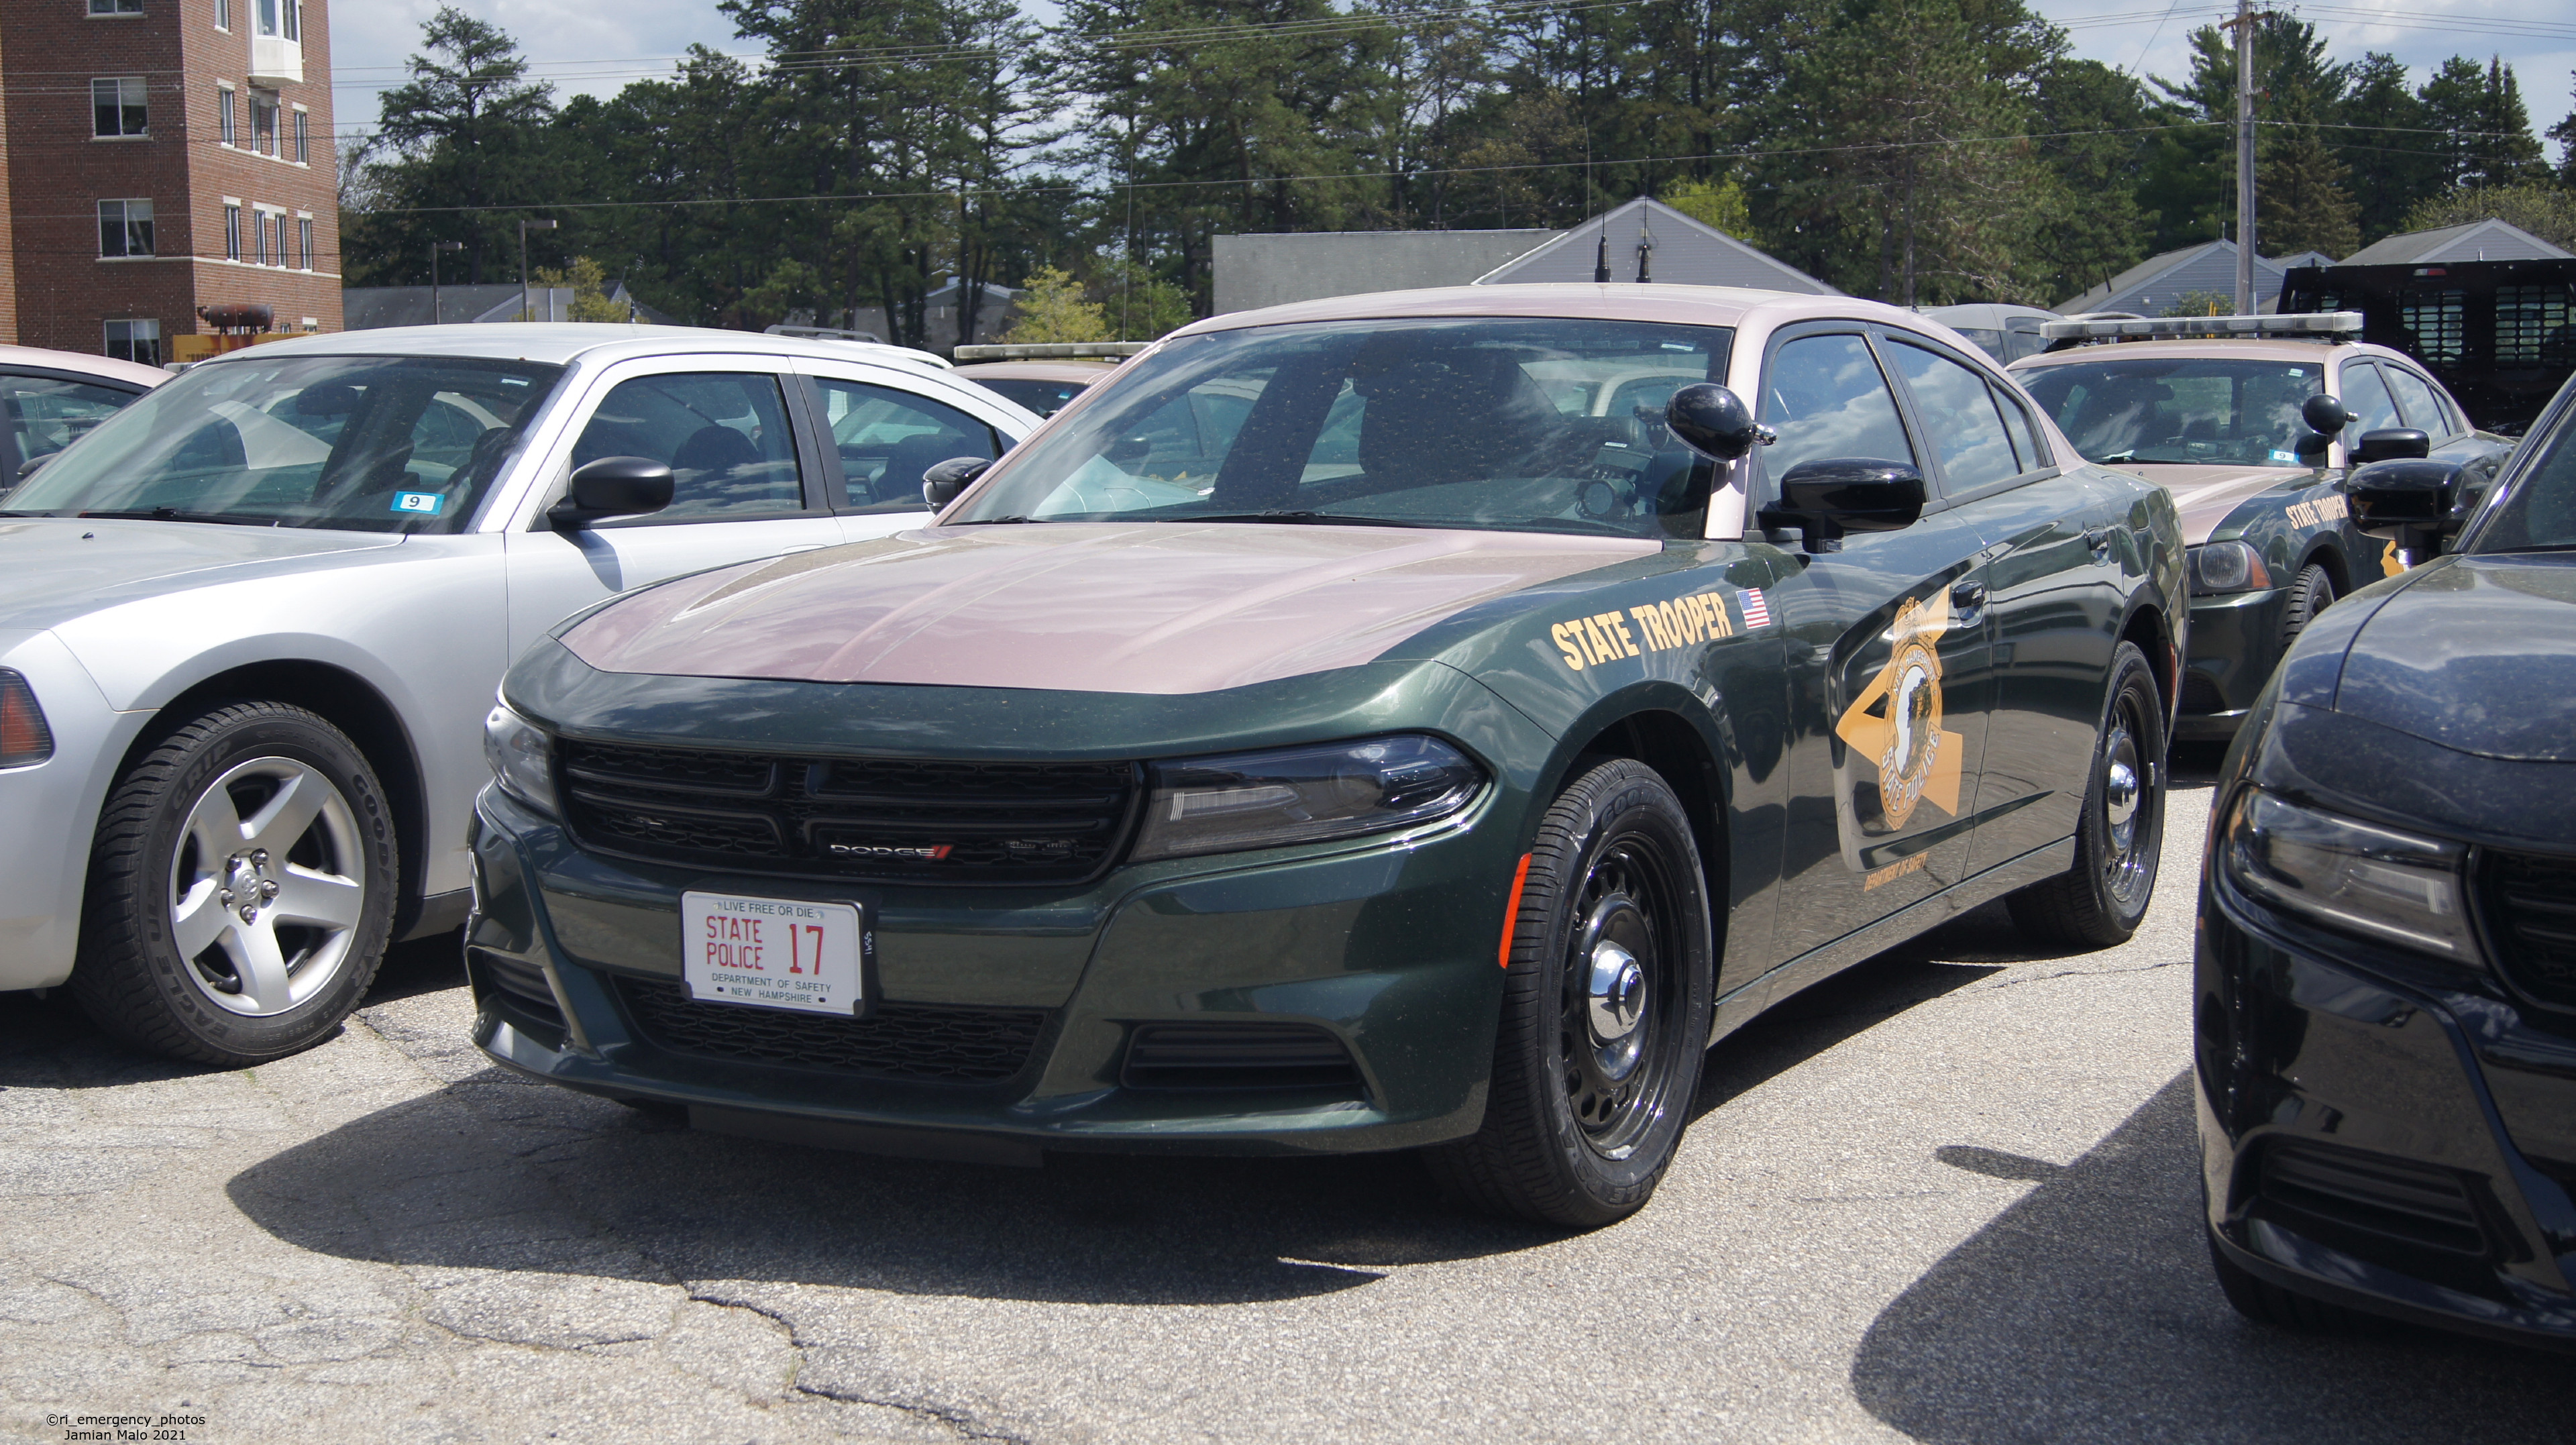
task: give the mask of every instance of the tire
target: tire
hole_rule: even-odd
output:
[[[2067,872],[2010,894],[2007,906],[2019,930],[2034,942],[2076,949],[2108,948],[2130,939],[2152,900],[2162,841],[2167,770],[2163,704],[2143,652],[2133,643],[2121,642],[2113,655],[2110,687],[2089,768],[2090,775],[2078,825],[2075,863]]]
[[[399,879],[395,829],[381,786],[364,757],[343,733],[309,710],[271,702],[245,701],[216,706],[162,735],[118,780],[102,812],[94,838],[79,949],[70,987],[83,1008],[105,1031],[138,1048],[214,1065],[245,1066],[296,1052],[330,1035],[364,995],[384,957]]]
[[[2369,1318],[2347,1308],[2295,1293],[2263,1279],[2244,1269],[2224,1252],[2213,1232],[2207,1240],[2212,1269],[2229,1304],[2247,1319],[2273,1327],[2315,1333],[2343,1333],[2367,1324]]]
[[[1688,815],[1663,779],[1640,763],[1619,759],[1588,770],[1560,793],[1537,829],[1513,934],[1485,1116],[1476,1135],[1426,1151],[1429,1168],[1451,1197],[1475,1209],[1553,1226],[1586,1229],[1609,1224],[1644,1207],[1672,1159],[1697,1091],[1711,1011],[1714,955],[1706,889]]]
[[[2285,650],[2314,618],[2337,599],[2331,576],[2321,564],[2310,563],[2299,571],[2291,587],[2283,623],[2283,646]]]

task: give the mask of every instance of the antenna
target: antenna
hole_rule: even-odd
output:
[[[1599,212],[1601,229],[1596,251],[1596,263],[1594,279],[1595,283],[1608,283],[1612,278],[1607,259],[1607,212]],[[1593,181],[1592,158],[1592,142],[1587,121],[1585,132],[1586,147],[1585,176],[1587,206],[1597,206],[1598,198]]]
[[[1649,205],[1641,201],[1639,214],[1640,232],[1637,248],[1637,272],[1636,281],[1640,284],[1650,284],[1650,256],[1656,245],[1651,233],[1651,210]]]

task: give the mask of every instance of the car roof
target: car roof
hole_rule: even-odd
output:
[[[1915,327],[1941,324],[1889,305],[1847,297],[1711,286],[1642,283],[1549,283],[1458,287],[1370,293],[1318,299],[1209,317],[1173,334],[1188,335],[1287,323],[1444,317],[1506,317],[1632,320],[1733,327],[1756,311],[1768,312],[1776,323],[1806,318],[1859,318]]]
[[[2115,356],[2218,359],[2233,358],[2291,361],[2321,361],[2350,359],[2363,356],[2409,361],[2400,351],[2374,344],[2351,342],[2325,342],[2267,338],[2191,338],[2183,339],[2094,343],[2027,357],[2012,363],[2009,370],[2024,371]]]
[[[158,368],[100,355],[12,345],[0,345],[0,369],[31,368],[79,373],[148,388],[170,380],[172,374]]]
[[[1999,303],[1965,303],[1951,306],[1925,308],[1919,313],[1954,328],[2004,329],[2011,320],[2030,319],[2044,322],[2064,319],[2058,313],[2037,307]]]
[[[378,328],[303,336],[221,354],[204,364],[220,364],[256,351],[262,355],[387,355],[518,360],[564,365],[580,360],[613,360],[625,357],[697,353],[872,362],[930,372],[947,370],[933,359],[913,355],[901,348],[712,328],[590,323],[498,323]]]

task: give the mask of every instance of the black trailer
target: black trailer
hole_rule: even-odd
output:
[[[2363,340],[2403,351],[2420,361],[2451,391],[2480,429],[2518,436],[2576,368],[2576,259],[2309,267],[2286,272],[2278,309],[2282,314],[2354,310],[2364,316]]]

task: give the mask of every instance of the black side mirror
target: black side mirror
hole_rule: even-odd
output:
[[[559,528],[580,528],[607,517],[650,513],[668,507],[674,494],[674,478],[670,466],[652,459],[630,456],[603,457],[579,468],[571,474],[569,495],[547,512],[549,524]]]
[[[1695,383],[1675,390],[1665,410],[1665,423],[1690,448],[1717,461],[1731,462],[1746,456],[1755,444],[1767,444],[1775,438],[1771,430],[1757,422],[1747,404],[1727,387],[1712,383]]]
[[[992,459],[973,457],[956,457],[937,463],[923,472],[922,495],[933,511],[942,510],[992,465]]]
[[[2410,428],[2389,428],[2365,432],[2353,452],[2353,465],[2358,466],[2390,460],[2427,458],[2430,450],[2430,438],[2424,431]]]
[[[2320,392],[2307,398],[2301,408],[2301,420],[2310,431],[2330,439],[2353,421],[2357,416],[2337,398]]]
[[[1817,459],[1795,465],[1780,481],[1781,502],[1760,512],[1757,519],[1767,527],[1797,527],[1802,531],[1804,549],[1811,554],[1840,551],[1842,535],[1851,531],[1878,532],[1901,530],[1918,520],[1927,499],[1924,481],[1918,469],[1905,463],[1872,459]]]
[[[2458,529],[2463,517],[2453,506],[2459,495],[2462,467],[2423,459],[2399,459],[2358,467],[2345,484],[2349,519],[2357,531],[2394,541],[2411,562],[2432,554],[2444,536]]]

